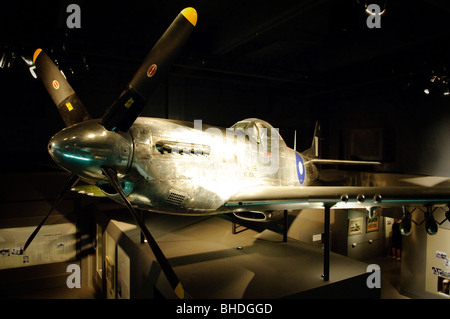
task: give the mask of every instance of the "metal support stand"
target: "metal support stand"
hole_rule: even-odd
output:
[[[236,224],[235,218],[233,216],[232,221],[232,233],[233,235],[236,234],[237,225]]]
[[[324,210],[324,236],[323,240],[324,244],[324,270],[323,277],[324,281],[329,281],[330,265],[330,207],[325,205]]]
[[[236,219],[233,215],[232,217],[232,234],[237,234],[244,231],[248,229],[248,228],[241,225],[237,224]],[[241,227],[245,228],[243,229],[242,229],[238,231],[237,229]]]
[[[288,211],[286,210],[284,210],[284,221],[283,238],[283,242],[287,242],[288,223]]]

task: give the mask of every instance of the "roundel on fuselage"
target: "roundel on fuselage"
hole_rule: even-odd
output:
[[[296,153],[296,162],[297,174],[300,184],[303,184],[305,179],[305,169],[304,165],[303,160],[300,154]]]

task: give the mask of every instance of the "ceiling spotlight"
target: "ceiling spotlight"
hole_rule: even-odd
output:
[[[425,212],[425,224],[426,232],[430,235],[434,235],[437,233],[438,229],[438,227],[433,215],[433,211],[431,206],[427,206],[428,210],[429,211]]]
[[[445,75],[441,77],[441,80],[443,88],[443,95],[446,96],[450,95],[449,82],[449,80],[447,76]]]
[[[411,219],[405,218],[403,218],[400,224],[400,231],[403,236],[407,236],[410,235],[412,228],[412,226]]]
[[[407,236],[410,235],[412,227],[412,220],[411,213],[406,206],[402,206],[403,216],[402,220],[400,224],[400,231],[403,236]]]
[[[441,79],[437,76],[435,75],[431,77],[430,82],[435,83],[433,82],[437,82]]]
[[[21,55],[22,60],[26,63],[29,68],[29,70],[32,76],[36,79],[37,79],[37,75],[35,71],[36,67],[32,60],[32,59],[22,56]]]
[[[7,64],[8,69],[9,68],[12,68],[14,66],[17,56],[16,52],[14,50],[11,54],[11,57]]]
[[[368,5],[369,4],[365,3],[365,10],[366,14],[371,15],[377,15],[377,12],[369,10]],[[386,3],[385,3],[381,12],[379,12],[379,15],[382,16],[386,11]]]
[[[6,63],[6,53],[3,53],[1,58],[0,61],[0,68],[3,69]]]
[[[441,66],[442,71],[441,69],[437,72],[436,73],[433,69],[429,78],[429,82],[426,86],[424,90],[424,93],[428,95],[432,93],[435,94],[441,94],[445,96],[449,96],[450,94],[450,82],[449,78],[446,74],[447,72],[445,66]]]
[[[368,215],[370,219],[374,218],[376,215],[376,211],[375,213],[376,209],[380,208],[377,206],[375,207],[371,207],[367,208],[368,212]]]
[[[32,60],[33,59],[28,58],[24,56],[21,56],[22,60],[29,66],[32,66],[34,64]]]
[[[35,71],[36,67],[35,65],[34,65],[30,67],[29,70],[32,76],[33,76],[36,80],[38,76],[37,75]]]
[[[437,233],[438,229],[436,221],[435,221],[433,216],[432,215],[428,217],[427,218],[425,223],[426,231],[429,235],[434,235]]]

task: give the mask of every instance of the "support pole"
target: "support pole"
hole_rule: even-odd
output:
[[[287,242],[288,223],[288,211],[286,210],[284,210],[284,221],[283,238],[283,242]]]
[[[237,234],[244,231],[248,229],[244,226],[240,225],[236,222],[236,217],[233,216],[232,219],[232,234]],[[244,227],[245,228],[238,231],[238,227],[239,229],[240,227]]]
[[[323,237],[324,245],[324,270],[323,277],[324,281],[329,281],[330,263],[330,206],[325,205],[324,210],[324,239]]]

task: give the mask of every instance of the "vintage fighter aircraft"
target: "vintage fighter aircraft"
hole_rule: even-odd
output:
[[[118,202],[127,205],[145,237],[176,294],[182,299],[184,291],[176,275],[135,209],[174,214],[197,215],[207,215],[233,212],[238,217],[261,221],[279,218],[284,210],[308,208],[367,208],[371,214],[377,207],[404,206],[403,233],[408,234],[411,229],[411,215],[406,207],[410,205],[427,207],[427,227],[431,233],[438,230],[432,214],[436,206],[446,206],[450,201],[450,189],[414,187],[407,188],[314,186],[318,173],[317,164],[378,164],[374,162],[327,160],[318,157],[317,124],[311,148],[301,153],[287,147],[279,133],[267,122],[253,118],[242,120],[226,129],[207,126],[198,121],[190,123],[165,119],[138,117],[148,100],[166,74],[176,54],[187,40],[197,21],[197,12],[192,8],[186,8],[181,12],[149,53],[125,90],[100,119],[93,119],[56,65],[41,49],[36,50],[33,59],[39,75],[57,107],[66,125],[64,129],[52,137],[48,145],[48,151],[53,160],[72,175],[48,214],[30,237],[24,247],[26,249],[47,218],[64,196],[80,180],[99,188],[105,195]]]

